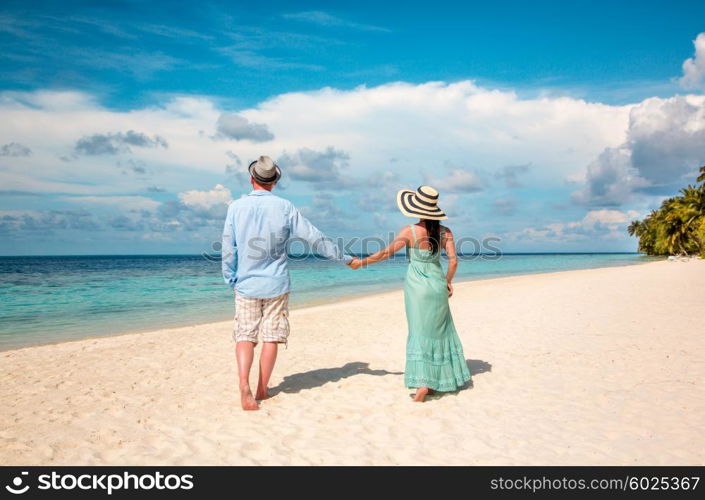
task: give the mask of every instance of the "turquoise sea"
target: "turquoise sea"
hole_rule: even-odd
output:
[[[86,337],[226,320],[233,316],[233,295],[223,283],[220,273],[220,262],[197,255],[151,255],[147,256],[84,256],[0,257],[0,350]],[[369,268],[353,271],[343,265],[310,257],[291,260],[292,293],[291,302],[294,307],[356,295],[402,287],[407,264],[405,257],[400,255],[393,259]],[[654,259],[635,253],[593,253],[589,254],[506,254],[500,257],[465,256],[460,260],[457,281],[485,279],[504,276],[578,269],[639,264]]]

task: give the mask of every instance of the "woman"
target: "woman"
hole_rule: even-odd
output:
[[[404,227],[388,247],[364,259],[354,259],[350,265],[355,269],[386,260],[406,245],[409,249],[410,262],[405,281],[404,293],[408,330],[406,354],[405,386],[417,389],[414,401],[423,402],[428,394],[434,391],[447,392],[456,390],[471,378],[463,352],[462,346],[453,323],[448,300],[453,293],[452,280],[457,268],[457,258],[453,236],[450,230],[438,222],[448,218],[437,205],[439,194],[434,188],[422,186],[415,191],[401,190],[397,195],[397,203],[403,215],[420,219],[418,223]],[[448,270],[444,277],[440,261],[440,248],[445,250],[448,257]]]

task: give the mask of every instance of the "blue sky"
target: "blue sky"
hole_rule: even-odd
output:
[[[3,89],[32,89],[43,86],[86,89],[103,95],[105,103],[118,107],[146,103],[162,93],[202,94],[224,98],[234,105],[253,105],[267,97],[292,90],[312,90],[327,86],[350,88],[360,84],[379,85],[394,79],[417,83],[436,80],[455,81],[470,78],[493,86],[517,88],[530,92],[538,88],[578,94],[612,103],[658,94],[669,95],[676,89],[669,81],[692,48],[691,41],[703,28],[705,5],[701,2],[638,2],[638,8],[631,2],[463,2],[430,9],[427,2],[359,2],[329,10],[330,2],[164,2],[7,2],[3,2]]]
[[[271,154],[286,172],[281,191],[331,236],[384,235],[406,222],[393,208],[395,189],[427,183],[437,185],[452,217],[448,224],[464,235],[502,237],[504,251],[546,251],[635,250],[635,241],[624,235],[624,225],[688,182],[693,171],[703,162],[705,47],[698,53],[693,42],[705,28],[704,2],[467,2],[431,7],[425,2],[358,2],[346,5],[317,2],[4,2],[0,8],[0,112],[5,116],[0,131],[0,253],[187,253],[205,250],[217,239],[226,202],[247,190],[243,166],[260,153]]]

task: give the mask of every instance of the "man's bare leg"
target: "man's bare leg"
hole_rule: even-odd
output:
[[[259,408],[252,394],[249,383],[249,376],[254,356],[254,343],[247,341],[241,341],[236,343],[236,358],[238,367],[239,385],[242,409],[247,411],[258,410]]]
[[[268,389],[269,381],[276,361],[278,350],[278,343],[274,342],[264,342],[260,359],[260,367],[258,383],[255,399],[258,400],[264,400],[269,398]]]

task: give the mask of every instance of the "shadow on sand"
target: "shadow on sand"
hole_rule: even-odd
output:
[[[394,375],[403,375],[403,372],[391,372],[383,369],[373,370],[369,368],[369,363],[361,362],[351,362],[339,367],[318,369],[285,376],[280,384],[270,389],[270,394],[275,395],[279,393],[297,393],[303,390],[311,389],[322,386],[330,382],[335,382],[352,376],[365,374],[377,376]],[[492,365],[486,361],[467,358],[466,362],[470,372],[473,377],[492,370]],[[472,388],[473,384],[472,380],[456,391],[430,395],[427,400],[438,399],[447,395],[456,395],[461,391]]]
[[[336,382],[342,379],[357,375],[372,375],[376,376],[395,375],[403,375],[403,372],[392,372],[385,370],[373,370],[369,368],[369,363],[359,362],[351,362],[339,367],[318,369],[286,376],[285,376],[280,384],[274,387],[270,388],[270,394],[275,395],[279,393],[297,393],[303,390],[316,388],[324,385],[330,382]]]
[[[470,372],[473,376],[487,372],[491,372],[492,368],[491,364],[485,361],[481,360],[470,359],[466,359],[466,363]]]

